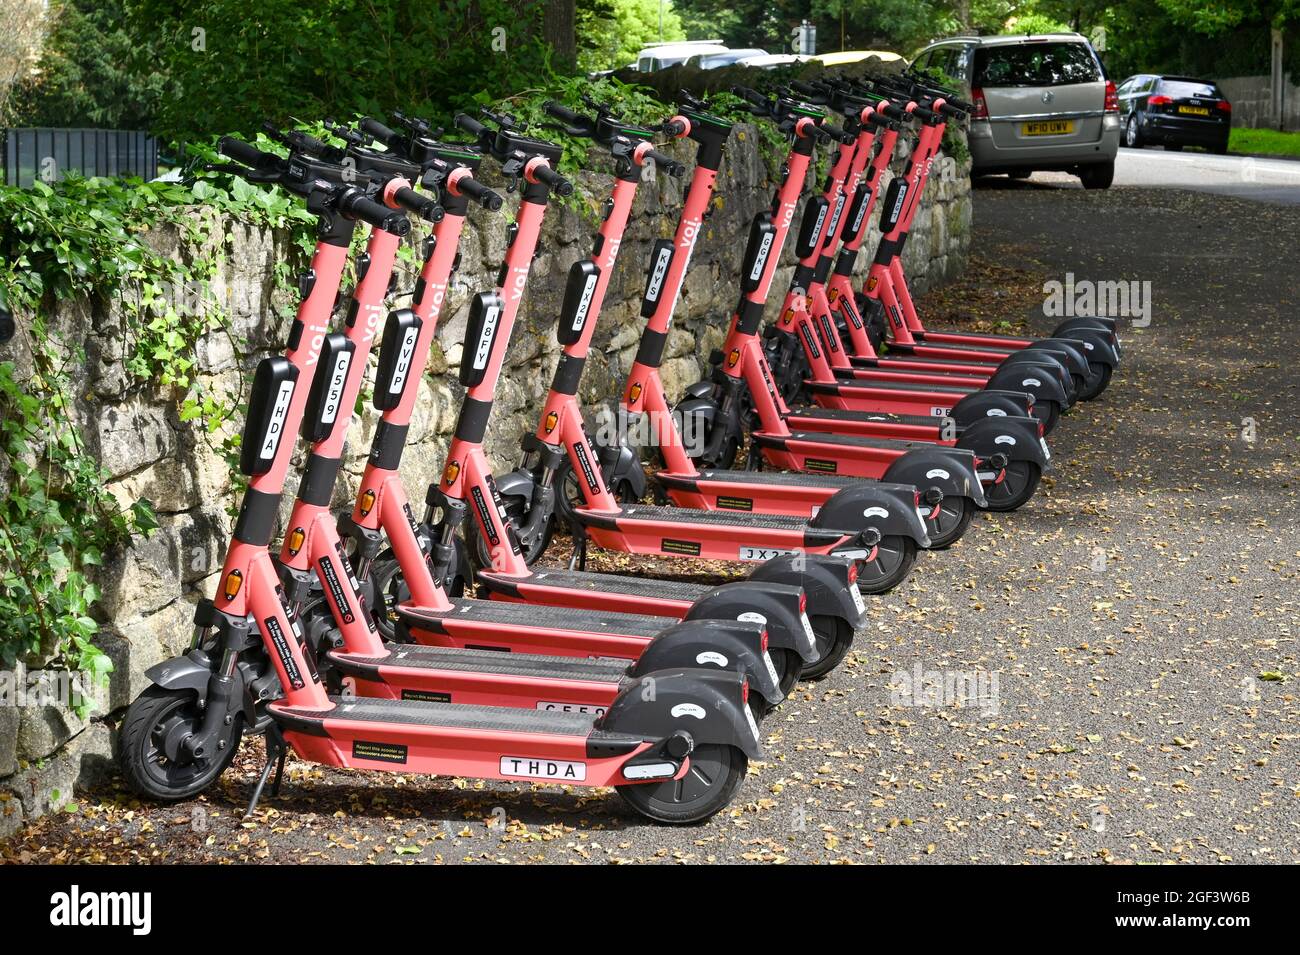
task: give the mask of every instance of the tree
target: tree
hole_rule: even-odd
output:
[[[0,126],[9,121],[15,95],[25,83],[30,81],[32,73],[38,62],[51,19],[42,0],[0,0],[0,20],[5,26],[0,32]]]
[[[147,128],[162,87],[162,77],[148,67],[148,58],[137,55],[143,41],[127,32],[124,21],[125,13],[121,0],[67,0],[57,8],[56,23],[47,40],[35,75],[23,88],[18,98],[17,112],[25,124],[45,126],[84,126],[108,128]],[[134,69],[133,64],[144,64],[145,70]]]
[[[685,40],[687,35],[673,5],[655,0],[604,0],[585,18],[580,19],[579,46],[579,66],[587,71],[621,68],[634,61],[640,50],[650,42]]]

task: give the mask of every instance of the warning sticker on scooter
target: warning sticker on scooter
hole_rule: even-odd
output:
[[[581,761],[548,760],[523,757],[501,756],[499,766],[500,774],[506,777],[572,781],[585,781],[587,765]]]
[[[1039,441],[1046,460],[1051,460],[1051,453],[1048,445],[1045,439],[1040,437]]]
[[[689,556],[701,556],[701,546],[699,542],[665,538],[661,540],[661,551],[667,554],[673,554]]]
[[[861,592],[856,582],[850,584],[849,591],[850,595],[859,614],[864,613],[866,608],[865,603],[862,597]]]
[[[763,650],[763,658],[768,674],[774,685],[779,685],[780,681],[772,659],[768,651]]]
[[[747,718],[747,722],[756,742],[761,743],[761,738],[755,716],[751,707],[747,706],[741,706]]]
[[[717,498],[717,506],[722,509],[746,511],[753,511],[753,500],[749,498],[745,498],[726,495],[719,495]]]
[[[372,741],[354,740],[352,746],[352,756],[356,758],[389,763],[405,764],[408,759],[408,747],[404,745]]]

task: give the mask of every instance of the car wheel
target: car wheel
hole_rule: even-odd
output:
[[[1128,147],[1137,149],[1142,148],[1143,144],[1136,114],[1130,116],[1125,129],[1125,143]]]
[[[1178,144],[1166,143],[1163,148],[1167,151],[1176,152],[1183,150],[1183,144]]]
[[[1114,174],[1114,161],[1099,163],[1079,167],[1079,177],[1084,188],[1089,190],[1109,188],[1113,182]]]

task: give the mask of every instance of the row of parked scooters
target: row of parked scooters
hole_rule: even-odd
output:
[[[215,596],[199,603],[190,651],[148,671],[153,684],[132,703],[121,727],[120,759],[130,785],[153,800],[188,799],[216,781],[248,732],[265,735],[268,759],[250,799],[250,812],[287,755],[329,766],[615,788],[635,810],[661,823],[697,823],[729,805],[763,742],[758,723],[801,679],[823,677],[843,659],[866,610],[861,592],[885,593],[909,575],[919,549],[951,546],[981,508],[1011,510],[1031,497],[1050,456],[1044,436],[1072,404],[1104,390],[1120,354],[1112,321],[1077,319],[1046,340],[926,331],[907,293],[900,256],[946,124],[969,110],[948,93],[906,76],[826,82],[766,95],[739,89],[757,119],[776,124],[791,143],[773,203],[754,219],[744,254],[739,302],[711,373],[672,408],[659,373],[665,342],[733,125],[684,93],[674,114],[655,128],[631,124],[593,103],[587,116],[550,102],[545,109],[566,135],[588,139],[613,161],[613,184],[589,258],[572,266],[556,331],[563,353],[519,468],[494,477],[482,448],[493,400],[550,199],[574,188],[556,169],[562,146],[529,135],[508,115],[457,116],[470,141],[450,141],[418,119],[330,128],[340,146],[297,132],[280,134],[287,158],[226,138],[224,171],[298,195],[318,220],[317,243],[284,356],[263,359],[254,376],[239,464],[249,481]],[[625,229],[647,167],[681,178],[685,165],[655,147],[655,138],[691,139],[697,155],[674,238],[654,245],[640,314],[647,320],[619,409],[620,435],[650,421],[661,466],[648,478],[637,449],[617,440],[592,443],[576,395]],[[416,514],[397,471],[471,203],[487,218],[501,214],[503,197],[476,179],[483,160],[494,162],[520,200],[509,238],[495,288],[472,297],[459,373],[465,394],[446,461]],[[754,563],[749,577],[720,587],[586,571],[587,545],[629,553]],[[339,517],[330,509],[350,421],[376,339],[380,346],[372,401],[380,417],[352,511]],[[827,180],[807,201],[797,234],[794,276],[776,325],[760,328],[771,285],[818,143],[831,147]],[[398,247],[414,216],[433,224],[410,305],[385,314]],[[307,454],[278,558],[269,551],[298,434]],[[878,200],[883,237],[860,291],[854,287],[857,259]],[[568,569],[535,566],[557,529],[570,529],[576,544]],[[350,297],[340,295],[354,230],[369,227]],[[909,160],[879,196],[899,139],[913,140]]]

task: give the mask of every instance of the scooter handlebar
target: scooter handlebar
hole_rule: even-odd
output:
[[[389,146],[401,140],[401,136],[397,132],[375,119],[367,117],[360,121],[359,126],[360,130],[375,140]]]
[[[254,169],[263,169],[279,161],[279,157],[258,149],[252,145],[234,137],[225,136],[218,142],[218,149],[222,154],[235,161]]]
[[[484,208],[494,211],[499,210],[503,204],[503,198],[497,193],[470,176],[467,175],[455,180],[455,186],[456,190],[475,200]]]
[[[481,137],[486,132],[488,132],[488,127],[467,114],[463,113],[458,113],[455,117],[455,124],[464,131],[477,138]]]
[[[444,211],[437,201],[408,187],[401,187],[394,191],[393,199],[406,209],[429,222],[439,222],[444,216]]]
[[[652,149],[645,152],[645,158],[654,162],[655,166],[671,176],[679,178],[685,174],[686,168],[684,164],[657,150]]]
[[[548,165],[539,164],[535,169],[533,174],[538,181],[548,186],[555,194],[565,197],[572,195],[574,188],[571,182]]]
[[[352,190],[340,199],[339,204],[340,211],[352,218],[365,222],[376,228],[389,232],[400,237],[407,235],[410,230],[410,222],[404,211],[392,209],[381,203],[375,202],[356,190]]]

